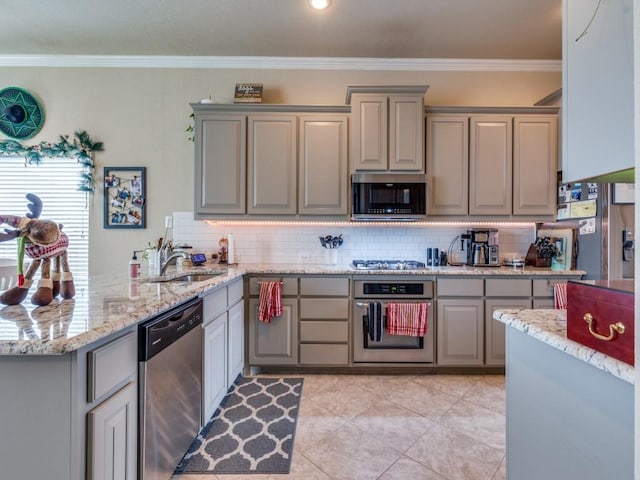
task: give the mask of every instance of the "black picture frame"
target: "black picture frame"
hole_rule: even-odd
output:
[[[146,228],[146,212],[147,208],[146,195],[146,167],[104,167],[104,179],[103,183],[104,189],[104,228],[117,229]]]

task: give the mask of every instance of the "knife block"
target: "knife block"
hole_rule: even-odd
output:
[[[547,258],[539,257],[537,253],[537,249],[535,244],[531,244],[527,252],[525,259],[525,265],[529,266],[540,267],[551,267],[551,257]]]

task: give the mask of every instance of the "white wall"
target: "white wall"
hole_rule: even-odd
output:
[[[219,102],[231,102],[236,82],[262,82],[265,86],[264,103],[344,105],[347,86],[351,84],[430,84],[425,100],[427,105],[528,106],[561,87],[561,72],[396,72],[390,71],[246,70],[95,68],[66,68],[0,67],[0,86],[15,85],[31,91],[42,100],[46,114],[46,122],[42,131],[26,144],[57,140],[59,135],[84,130],[105,144],[105,150],[96,156],[100,185],[104,166],[147,166],[147,229],[104,230],[102,189],[98,188],[91,202],[90,245],[90,273],[108,273],[125,269],[132,250],[144,248],[148,243],[164,234],[164,217],[175,211],[191,211],[193,207],[193,146],[184,130],[190,122],[190,103],[209,96]]]

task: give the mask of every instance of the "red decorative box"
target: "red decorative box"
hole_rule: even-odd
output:
[[[587,280],[583,281],[568,281],[567,286],[567,334],[568,338],[631,365],[634,365],[634,291],[633,280],[594,281]]]

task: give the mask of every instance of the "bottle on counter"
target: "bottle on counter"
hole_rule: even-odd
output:
[[[133,250],[133,258],[129,261],[129,278],[133,279],[135,278],[139,278],[140,275],[141,263],[137,256],[138,251]]]

